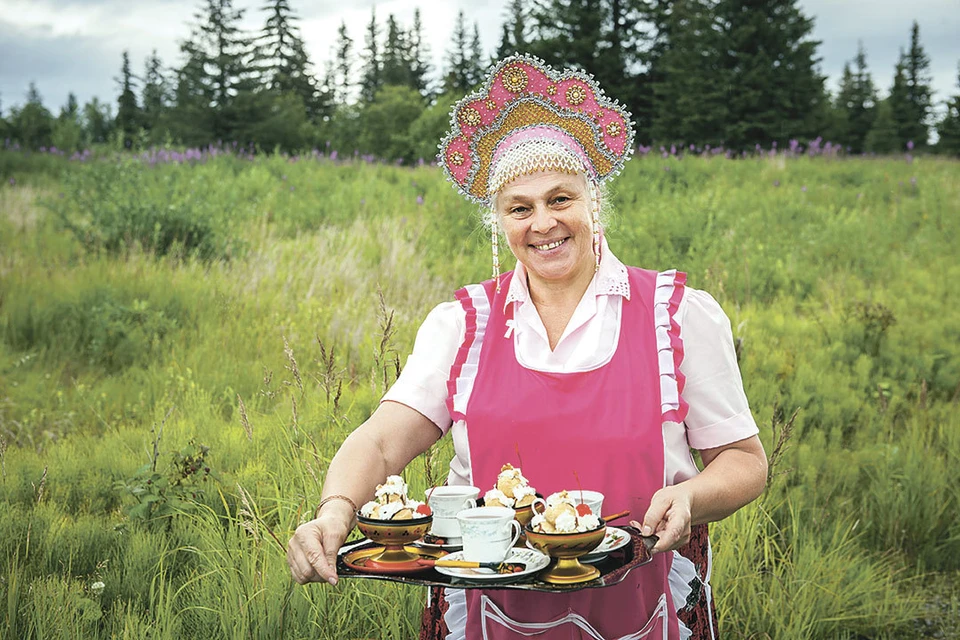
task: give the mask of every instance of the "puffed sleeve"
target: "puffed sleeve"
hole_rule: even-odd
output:
[[[442,433],[446,433],[452,423],[446,404],[448,378],[465,331],[465,313],[461,305],[455,301],[438,304],[428,315],[418,330],[413,350],[408,357],[399,377],[380,401],[394,401],[414,409],[435,423]]]
[[[684,355],[680,368],[687,380],[682,395],[690,407],[685,420],[687,439],[691,447],[698,450],[718,447],[758,434],[758,429],[750,410],[744,391],[733,343],[730,321],[720,306],[709,293],[687,287],[679,312]]]

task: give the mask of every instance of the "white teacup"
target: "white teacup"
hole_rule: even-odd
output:
[[[503,561],[520,536],[522,526],[516,520],[514,510],[506,507],[488,507],[487,506],[463,510],[456,515],[462,533],[463,559],[468,561],[483,562],[498,562]]]
[[[460,525],[455,516],[462,510],[476,507],[476,501],[479,495],[480,489],[472,486],[439,486],[428,490],[426,494],[427,502],[433,513],[433,520],[431,528],[431,534],[443,538],[457,538],[461,536]]]
[[[589,507],[592,513],[599,517],[601,516],[601,511],[604,498],[604,494],[597,491],[583,490],[584,491],[577,490],[569,492],[577,504],[583,503]]]

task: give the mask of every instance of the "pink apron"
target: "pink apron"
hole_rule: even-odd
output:
[[[518,364],[508,329],[514,304],[503,310],[511,274],[504,275],[499,294],[491,281],[456,293],[467,312],[467,332],[450,378],[448,404],[454,421],[465,420],[473,484],[484,490],[492,487],[504,462],[518,467],[542,495],[579,487],[604,492],[604,512],[630,511],[634,518],[642,518],[654,492],[664,485],[663,420],[682,421],[685,406],[679,396],[683,380],[677,368],[682,357],[679,329],[672,317],[683,294],[683,276],[670,272],[665,275],[630,267],[631,298],[623,300],[619,341],[612,361],[590,372],[562,374],[531,371]],[[673,554],[665,553],[632,572],[619,586],[560,594],[504,590],[467,590],[467,640],[490,640],[536,636],[540,640],[587,638],[598,640],[680,637],[668,580]],[[672,384],[672,404],[662,392]]]

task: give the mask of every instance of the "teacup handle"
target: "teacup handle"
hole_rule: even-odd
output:
[[[512,537],[507,549],[507,555],[509,554],[509,550],[512,549],[517,542],[519,538],[522,531],[522,525],[515,519],[510,521],[510,525],[513,531]]]
[[[546,509],[546,505],[545,500],[538,496],[534,498],[531,504],[533,512],[537,514],[542,514]],[[539,509],[537,507],[538,503],[543,506]]]
[[[477,503],[475,499],[471,498],[470,498],[465,501],[463,509],[470,509],[475,508],[477,507]]]

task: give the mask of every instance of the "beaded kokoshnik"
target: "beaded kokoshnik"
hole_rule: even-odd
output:
[[[594,250],[598,266],[600,238],[597,186],[619,173],[633,152],[634,126],[627,111],[618,101],[608,99],[591,75],[571,70],[557,72],[535,56],[516,54],[502,60],[494,66],[483,86],[454,105],[451,111],[451,130],[439,145],[438,161],[462,195],[478,204],[490,206],[492,197],[506,184],[521,176],[541,171],[556,171],[572,174],[586,173],[591,206]],[[492,216],[493,272],[499,290],[499,263],[496,216]]]

